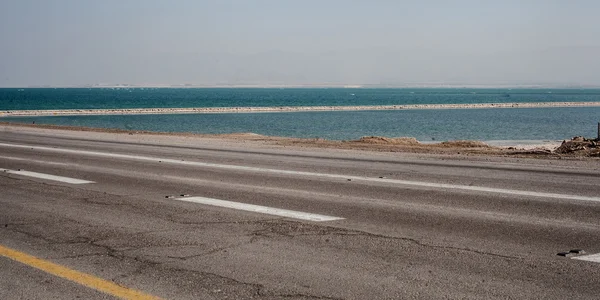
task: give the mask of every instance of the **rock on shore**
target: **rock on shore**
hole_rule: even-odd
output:
[[[600,157],[600,141],[597,139],[589,139],[581,136],[577,136],[568,141],[563,141],[561,145],[553,152],[561,154],[567,154],[572,153],[587,156],[596,156]]]

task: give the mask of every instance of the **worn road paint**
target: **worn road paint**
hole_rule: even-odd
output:
[[[12,160],[21,161],[25,161],[31,163],[35,163],[53,165],[58,165],[65,166],[70,165],[66,163],[54,162],[40,160],[28,159],[15,157],[5,156],[1,156],[0,159]]]
[[[72,178],[66,177],[47,174],[28,171],[18,170],[0,169],[0,172],[11,174],[42,179],[67,183],[74,184],[82,184],[95,183],[92,181],[90,181]]]
[[[471,191],[534,197],[549,198],[572,200],[600,202],[600,197],[573,195],[507,189],[484,187],[426,182],[356,176],[298,171],[271,169],[254,167],[208,163],[141,156],[90,151],[53,148],[40,146],[34,146],[0,143],[0,146],[8,147],[76,154],[144,161],[168,163],[182,165],[215,168],[242,171],[301,176],[327,178],[346,181],[385,183],[442,189],[449,189]]]
[[[160,299],[160,298],[132,289],[118,285],[112,282],[88,274],[73,270],[63,266],[41,259],[19,251],[4,247],[0,245],[0,255],[26,265],[79,284],[98,291],[123,299]]]
[[[279,216],[303,220],[319,222],[341,220],[345,218],[316,214],[282,209],[256,205],[222,200],[202,197],[190,197],[188,198],[177,198],[176,200],[201,204],[247,211],[260,213]]]
[[[572,257],[572,259],[580,260],[584,261],[588,261],[598,263],[600,263],[600,253],[597,254],[587,255]]]

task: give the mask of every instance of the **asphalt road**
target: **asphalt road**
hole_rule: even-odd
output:
[[[161,298],[182,299],[598,299],[600,292],[600,260],[592,256],[600,252],[600,161],[540,160],[505,158],[457,157],[264,147],[239,142],[229,146],[214,140],[180,140],[170,143],[168,138],[137,140],[121,136],[118,143],[91,133],[52,134],[3,128],[0,137],[0,245],[118,285]],[[42,299],[111,298],[110,295],[0,255],[0,297],[4,299]],[[556,255],[574,249],[584,249],[585,254]],[[90,183],[68,181],[76,178]]]

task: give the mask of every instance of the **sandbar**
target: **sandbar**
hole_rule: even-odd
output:
[[[538,108],[561,107],[600,107],[600,102],[534,102],[526,103],[522,102],[516,103],[483,103],[461,104],[421,104],[399,105],[379,105],[357,106],[287,106],[265,107],[207,107],[185,108],[133,108],[111,109],[68,109],[46,110],[4,110],[0,111],[0,117],[19,116],[58,116],[81,115],[124,115],[147,114],[189,114],[212,113],[247,113],[270,112],[298,112],[321,111],[363,111],[398,110],[447,109],[474,109],[497,108]]]

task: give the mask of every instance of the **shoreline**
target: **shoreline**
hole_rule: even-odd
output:
[[[212,141],[231,142],[243,145],[250,143],[270,147],[289,147],[303,149],[358,150],[367,153],[403,153],[444,155],[475,156],[492,157],[496,156],[507,157],[552,158],[570,157],[584,159],[595,159],[582,154],[559,154],[554,151],[560,145],[560,141],[539,141],[540,143],[531,144],[521,140],[512,141],[513,143],[500,145],[495,143],[500,141],[489,141],[493,143],[469,140],[457,140],[432,143],[428,142],[421,142],[411,137],[398,137],[394,138],[374,136],[366,136],[356,140],[342,141],[335,140],[267,136],[251,133],[203,134],[180,132],[160,132],[86,127],[15,123],[0,121],[0,130],[31,132],[53,132],[57,134],[61,132],[79,133],[86,137],[93,135],[108,135],[110,140],[118,141],[126,137],[132,138],[136,137],[150,140],[183,138],[186,144],[192,140],[203,141],[214,140]]]
[[[88,115],[126,115],[149,114],[192,114],[215,113],[248,113],[271,112],[306,112],[329,111],[371,111],[394,110],[414,110],[437,109],[478,109],[501,108],[530,108],[575,107],[600,107],[600,102],[531,102],[529,103],[515,102],[513,103],[484,103],[462,104],[418,104],[396,105],[378,105],[356,106],[287,106],[265,107],[207,107],[185,108],[134,108],[112,109],[68,109],[46,110],[4,110],[0,111],[0,117],[23,116],[65,116]]]
[[[202,138],[229,138],[251,140],[286,140],[325,141],[335,143],[351,142],[361,140],[334,140],[319,138],[306,138],[279,136],[273,136],[263,135],[251,132],[240,132],[215,134],[203,133],[179,132],[170,132],[139,130],[135,130],[115,128],[92,127],[63,125],[43,124],[13,123],[9,121],[0,121],[0,129],[4,126],[9,127],[31,128],[53,130],[60,130],[103,133],[152,135],[161,136],[190,136]],[[363,138],[368,138],[382,140],[391,140],[400,141],[400,144],[408,144],[424,146],[435,146],[444,143],[452,143],[457,141],[464,142],[471,142],[479,144],[484,144],[489,147],[502,149],[513,148],[525,150],[541,149],[552,150],[560,145],[563,140],[457,140],[441,141],[419,140],[409,137],[364,136]]]

